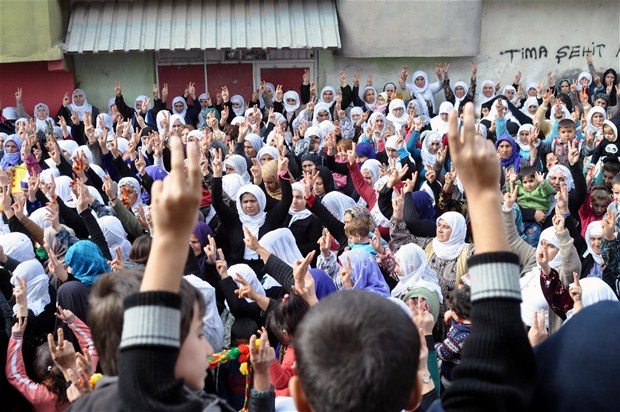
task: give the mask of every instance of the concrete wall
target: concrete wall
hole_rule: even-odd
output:
[[[0,63],[4,63],[57,60],[62,59],[62,43],[67,21],[67,8],[63,0],[1,0],[0,5]]]
[[[86,90],[88,102],[107,112],[107,103],[109,98],[114,96],[115,81],[120,81],[124,97],[127,102],[132,102],[139,95],[144,94],[152,98],[152,87],[155,82],[155,66],[153,53],[133,53],[129,54],[104,54],[98,55],[88,54],[74,55],[76,86]]]
[[[609,67],[620,70],[620,0],[600,0],[595,2],[538,0],[534,1],[514,1],[484,0],[481,10],[480,50],[475,59],[478,64],[478,84],[487,79],[506,85],[511,83],[517,70],[522,71],[522,83],[544,80],[548,72],[552,72],[557,80],[564,76],[575,77],[580,72],[587,69],[585,55],[588,50],[594,50],[594,63],[597,69],[604,70]],[[421,47],[419,52],[411,53],[409,58],[381,58],[392,53],[376,54],[376,58],[359,59],[346,57],[345,51],[320,51],[319,56],[318,82],[320,86],[325,84],[338,85],[338,69],[344,69],[350,81],[355,71],[362,72],[362,85],[368,73],[374,73],[375,87],[380,88],[387,82],[396,82],[396,76],[403,65],[408,64],[411,73],[418,69],[426,70],[430,79],[434,80],[434,62],[451,62],[450,77],[453,81],[469,79],[471,58],[466,52],[459,57],[442,57],[425,53],[426,47]],[[357,37],[358,46],[373,44],[377,32],[385,38],[401,38],[404,28],[416,23],[415,10],[419,3],[436,3],[438,13],[444,13],[447,1],[427,2],[409,1],[409,8],[403,8],[400,19],[385,20],[375,15],[375,27],[367,26],[367,37]],[[452,33],[449,26],[442,25],[438,30],[445,30],[444,36],[449,39]],[[367,7],[359,7],[357,12],[365,16]],[[382,1],[385,7],[398,2]],[[377,3],[369,0],[360,3],[364,5]],[[460,2],[475,4],[476,0]],[[349,19],[358,18],[350,14]],[[443,99],[439,93],[436,98]]]

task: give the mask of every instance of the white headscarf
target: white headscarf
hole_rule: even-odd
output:
[[[382,163],[375,159],[367,159],[362,165],[360,169],[361,172],[369,172],[372,178],[372,182],[373,186],[379,179],[381,170]]]
[[[330,212],[335,218],[344,223],[344,216],[346,211],[351,208],[357,205],[353,199],[346,195],[337,191],[333,191],[326,194],[321,201],[321,202]]]
[[[522,108],[521,111],[523,113],[532,119],[534,118],[534,115],[530,114],[528,108],[533,105],[537,107],[537,108],[540,106],[537,98],[532,96],[528,97],[524,103]]]
[[[252,133],[245,136],[245,141],[251,142],[250,143],[256,152],[258,153],[263,146],[264,144],[262,139],[259,135]]]
[[[86,94],[83,89],[78,88],[73,91],[72,96],[72,102],[69,106],[70,112],[77,111],[79,120],[83,120],[83,118],[86,112],[93,113],[92,105],[89,104],[86,97]],[[84,99],[82,106],[77,106],[74,101],[73,96],[76,92],[80,92]]]
[[[102,216],[97,220],[108,245],[110,253],[113,258],[117,257],[115,248],[119,246],[121,247],[121,257],[123,261],[128,261],[131,249],[131,244],[127,239],[127,235],[119,219],[112,215],[108,216]]]
[[[522,152],[526,152],[529,153],[530,149],[530,148],[529,144],[521,142],[521,140],[520,135],[522,131],[528,131],[530,135],[532,135],[535,129],[533,125],[529,123],[528,123],[521,125],[520,128],[519,127],[516,138],[514,139],[520,148]],[[537,145],[537,147],[540,143],[540,141]]]
[[[564,115],[563,118],[567,119],[571,119],[571,114],[565,104],[561,104],[561,109]],[[553,122],[554,121],[556,120],[555,115],[557,110],[556,109],[557,105],[555,103],[551,108],[550,114],[550,118]]]
[[[430,123],[431,125],[431,129],[443,135],[448,132],[449,122],[445,121],[441,118],[441,114],[449,114],[453,110],[454,106],[449,101],[445,101],[440,104],[438,115],[432,118]]]
[[[0,235],[0,244],[3,248],[6,255],[20,262],[24,262],[28,260],[35,259],[35,255],[33,245],[28,236],[20,232],[11,232],[11,233]]]
[[[49,116],[49,107],[44,103],[39,103],[34,106],[34,117],[36,121],[36,124],[37,130],[45,131],[45,130],[47,126],[47,122],[50,121],[54,126],[55,124],[54,120],[50,117]],[[37,113],[39,107],[44,107],[48,114],[47,118],[42,120],[38,118]]]
[[[446,212],[439,217],[438,220],[443,220],[452,230],[451,235],[448,241],[441,242],[435,237],[432,242],[433,246],[433,251],[438,258],[446,260],[451,260],[458,257],[467,244],[465,240],[467,230],[465,218],[459,212]]]
[[[330,110],[331,106],[331,105],[328,104],[323,102],[318,102],[314,107],[312,125],[314,126],[318,126],[320,122],[318,120],[318,115],[323,112],[327,112],[328,114],[328,118],[331,122],[332,118]]]
[[[236,103],[240,105],[240,107],[236,109],[233,106],[233,112],[234,112],[236,116],[243,116],[245,112],[245,101],[243,97],[239,95],[235,95],[230,98],[230,101],[231,105],[235,103]]]
[[[290,227],[295,221],[299,220],[303,220],[307,218],[313,214],[307,209],[305,208],[300,211],[294,211],[291,209],[289,209],[289,215],[291,215],[291,218],[289,222],[288,227]],[[298,181],[292,185],[292,191],[294,192],[296,191],[303,195],[302,185]]]
[[[264,193],[260,187],[252,184],[248,184],[241,187],[238,192],[237,211],[242,225],[248,228],[248,229],[254,236],[258,238],[260,228],[264,225],[267,214],[264,210],[266,205],[266,198]],[[243,211],[242,202],[242,196],[247,193],[252,195],[257,199],[259,210],[257,214],[253,216],[249,216]],[[246,246],[244,252],[244,259],[253,259],[258,256],[256,252]]]
[[[436,271],[429,267],[427,258],[425,252],[418,246],[412,243],[403,246],[396,252],[395,257],[400,269],[402,275],[399,279],[399,282],[392,291],[391,295],[395,297],[406,294],[410,289],[414,288],[416,283],[422,280],[428,281],[432,286],[431,290],[437,292],[441,303],[443,298]]]
[[[406,85],[408,89],[411,93],[414,98],[418,100],[421,106],[422,106],[423,114],[428,115],[429,115],[428,106],[427,102],[431,102],[433,113],[435,110],[435,102],[433,93],[431,89],[427,73],[420,70],[413,73],[412,78],[412,82]],[[419,77],[423,77],[425,82],[423,87],[418,87],[415,83],[415,79]],[[420,112],[417,114],[422,114]]]
[[[578,91],[581,91],[582,88],[581,81],[583,78],[587,78],[588,80],[588,88],[592,82],[592,75],[588,72],[584,71],[579,74],[577,82],[577,87]]]
[[[138,110],[138,104],[139,102],[142,103],[147,99],[147,96],[143,95],[137,96],[134,102],[134,109],[137,110]],[[152,108],[152,104],[149,100],[149,104],[145,111],[147,111],[151,109]],[[142,107],[141,108],[142,110]]]
[[[587,227],[585,234],[585,239],[587,246],[587,251],[582,255],[585,257],[590,254],[598,265],[602,265],[604,263],[602,255],[595,253],[590,243],[590,236],[603,236],[602,225],[602,221],[592,221]]]
[[[51,221],[45,219],[45,215],[48,213],[46,209],[47,208],[42,207],[35,210],[31,213],[29,214],[29,218],[40,227],[44,229],[51,226]]]
[[[480,93],[477,98],[476,107],[476,111],[480,112],[481,108],[482,105],[487,102],[495,98],[496,97],[495,88],[495,84],[492,80],[487,80],[483,82],[481,86]],[[486,97],[483,93],[483,89],[485,85],[489,84],[493,89],[493,93],[490,97]]]
[[[541,272],[541,267],[537,260],[536,266],[529,272],[519,279],[522,294],[521,311],[522,320],[526,325],[531,326],[534,312],[543,309],[548,309],[548,304],[542,291],[540,278]],[[555,228],[550,227],[542,231],[536,251],[536,257],[542,248],[542,242],[544,241],[558,248],[558,252],[554,258],[548,263],[550,267],[557,270],[561,267],[562,259],[560,248],[560,243],[555,233]],[[548,326],[548,312],[545,315],[545,322]]]
[[[467,96],[468,90],[468,86],[465,82],[461,81],[458,81],[451,86],[454,96],[455,101],[454,105],[454,109],[458,109],[460,107],[461,103]],[[455,91],[456,87],[460,87],[459,86],[463,88],[464,90],[464,94],[461,98],[457,97]]]
[[[72,156],[73,152],[79,147],[78,143],[72,140],[58,140],[57,143],[61,150],[65,151],[70,155],[68,156]]]
[[[432,142],[439,141],[441,150],[443,148],[442,139],[441,135],[437,132],[433,131],[426,132],[426,134],[422,143],[421,155],[424,165],[429,165],[433,166],[435,164],[438,153],[432,154],[429,149]]]
[[[272,254],[276,256],[290,266],[293,267],[295,260],[304,258],[296,244],[296,240],[289,228],[281,228],[269,232],[262,237],[259,243]]]
[[[407,123],[408,116],[404,102],[400,99],[393,99],[389,105],[389,113],[386,118],[391,122],[396,125],[401,127]],[[402,108],[403,112],[401,116],[397,118],[393,113],[393,109],[394,110],[398,108]]]
[[[201,293],[206,304],[206,308],[203,320],[203,331],[208,341],[215,352],[219,352],[222,348],[224,339],[224,326],[221,318],[218,312],[215,294],[216,294],[215,288],[205,281],[194,275],[188,275],[183,277],[186,280]]]
[[[254,291],[260,295],[265,296],[265,291],[263,286],[258,279],[256,273],[246,264],[237,264],[229,267],[227,271],[229,275],[233,277],[233,281],[238,275],[245,279],[251,286]],[[250,298],[244,298],[248,302],[254,302]],[[241,287],[240,283],[236,282],[239,287]]]
[[[188,106],[185,100],[182,96],[178,96],[173,99],[172,104],[172,114],[177,114],[181,116],[184,119],[186,115]],[[181,112],[177,112],[175,108],[174,107],[176,103],[181,102],[182,102],[184,106],[183,110]],[[174,123],[171,118],[170,125],[171,127]]]
[[[141,187],[137,179],[132,177],[123,177],[118,183],[118,188],[117,195],[120,199],[122,191],[122,187],[128,185],[132,187],[135,191],[137,195],[137,199],[133,205],[131,205],[131,209],[134,213],[137,213],[137,208],[142,205],[141,192],[142,194]]]
[[[71,188],[71,179],[67,176],[63,175],[55,178],[55,193],[65,204],[67,206],[71,208],[75,208],[75,204],[73,198],[73,194]]]
[[[13,272],[10,281],[12,285],[17,286],[17,277],[23,278],[26,282],[27,288],[27,301],[28,309],[33,311],[35,316],[39,315],[51,301],[49,293],[49,279],[42,265],[35,259],[31,259],[19,264]],[[17,316],[17,305],[13,305],[13,313]]]
[[[290,90],[283,94],[283,105],[285,109],[286,112],[289,113],[296,111],[300,106],[300,100],[299,95],[296,91]],[[295,99],[295,104],[291,105],[287,103],[287,99]]]
[[[335,102],[336,94],[336,92],[334,88],[330,86],[325,86],[321,91],[319,97],[319,103],[323,103],[325,105],[329,108],[331,108]],[[332,103],[326,103],[323,98],[323,96],[326,91],[331,91],[332,93],[333,98],[331,102]]]
[[[580,279],[580,285],[582,289],[582,302],[584,308],[595,304],[602,301],[618,301],[617,297],[613,291],[607,283],[601,279],[594,277],[587,277],[589,278]],[[566,313],[567,318],[566,321],[570,320],[574,314],[573,308]],[[570,283],[569,287],[574,286],[574,283]]]
[[[277,160],[279,156],[278,154],[278,150],[273,146],[265,145],[259,150],[258,150],[256,158],[259,162],[260,165],[261,163],[261,159],[264,155],[268,155],[272,157],[271,161],[272,160]]]
[[[373,111],[375,109],[378,93],[376,89],[374,87],[370,86],[366,86],[362,91],[361,95],[361,99],[364,103],[367,110]],[[368,90],[372,90],[375,92],[375,96],[374,100],[370,103],[366,102],[365,97]]]
[[[224,161],[224,165],[227,166],[227,165],[231,167],[235,170],[236,174],[240,175],[243,180],[243,184],[247,184],[251,182],[251,178],[247,170],[247,163],[244,157],[240,155],[234,154]]]
[[[242,176],[236,173],[232,174],[227,174],[222,177],[222,189],[235,203],[238,199],[237,195],[239,190],[246,182],[244,182]]]
[[[593,115],[597,113],[602,115],[603,117],[603,122],[606,120],[607,116],[606,112],[604,108],[599,106],[594,106],[596,107],[592,107],[588,113],[586,118],[587,122],[587,127],[595,136],[598,131],[599,131],[597,127],[592,123],[592,119]]]
[[[548,172],[546,178],[547,180],[558,171],[565,176],[565,182],[568,193],[575,188],[574,180],[572,174],[568,168],[562,165],[557,164],[551,167]]]

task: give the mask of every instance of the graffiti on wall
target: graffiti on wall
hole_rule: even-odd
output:
[[[603,58],[614,57],[618,58],[620,55],[620,44],[615,51],[613,46],[608,46],[603,43],[597,43],[593,42],[589,45],[565,45],[558,48],[553,52],[543,45],[539,46],[515,48],[504,50],[499,52],[500,55],[510,56],[510,62],[517,60],[537,60],[549,58],[555,59],[558,64],[565,61],[577,58],[584,58],[588,53],[592,53],[593,57]]]

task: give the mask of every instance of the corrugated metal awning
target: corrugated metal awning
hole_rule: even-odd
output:
[[[82,53],[209,49],[259,49],[341,48],[337,12],[333,0],[243,0],[239,1],[213,0],[178,0],[173,2],[164,0],[139,1],[74,2],[64,48],[65,53]]]

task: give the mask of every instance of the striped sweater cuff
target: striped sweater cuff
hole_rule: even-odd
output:
[[[472,256],[468,261],[469,270],[471,279],[471,298],[472,302],[483,299],[502,298],[521,300],[521,293],[519,281],[519,274],[520,269],[518,256],[510,252],[492,252]]]
[[[181,314],[180,309],[181,299],[178,294],[166,292],[147,292],[130,295],[125,300],[124,320],[120,350],[138,346],[162,346],[180,348],[180,330]]]

